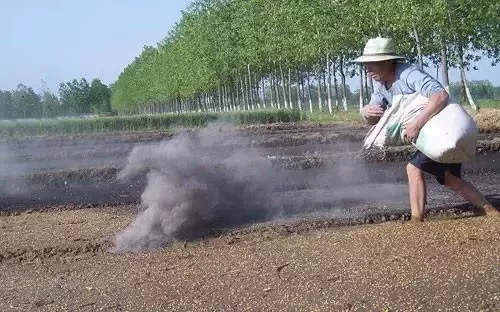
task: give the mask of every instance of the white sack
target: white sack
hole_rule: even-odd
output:
[[[443,163],[449,163],[468,162],[474,159],[476,152],[476,147],[478,135],[478,129],[472,117],[463,109],[461,105],[454,103],[450,103],[444,107],[441,111],[429,120],[422,128],[416,141],[413,145],[424,154],[435,161]],[[429,99],[417,93],[409,95],[400,95],[394,97],[392,106],[386,110],[378,123],[369,130],[364,142],[364,148],[368,149],[374,146],[381,148],[406,144],[403,140],[404,134],[402,130],[403,126],[414,119],[424,108]]]

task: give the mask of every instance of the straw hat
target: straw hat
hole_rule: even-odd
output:
[[[376,38],[369,39],[364,48],[363,55],[354,60],[354,62],[362,63],[369,62],[377,62],[381,61],[401,59],[405,59],[405,57],[396,55],[395,46],[391,38],[386,38],[378,37]]]

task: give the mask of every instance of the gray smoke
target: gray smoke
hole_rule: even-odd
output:
[[[157,248],[174,241],[196,239],[214,229],[230,228],[248,223],[268,220],[275,217],[279,212],[279,203],[271,200],[270,192],[273,169],[269,160],[259,154],[257,150],[250,147],[242,148],[241,144],[249,146],[250,141],[236,135],[234,130],[228,126],[214,124],[198,132],[180,135],[171,140],[155,144],[135,147],[129,156],[127,164],[118,177],[123,180],[129,179],[146,172],[147,184],[141,199],[141,210],[133,222],[121,233],[116,238],[114,251],[135,251]],[[240,148],[233,148],[232,144],[237,144]]]
[[[126,165],[119,175],[119,179],[126,180],[146,175],[147,185],[142,195],[139,213],[130,225],[116,237],[114,251],[118,252],[154,249],[176,241],[194,240],[214,231],[220,231],[252,223],[271,221],[279,218],[288,219],[302,216],[336,218],[364,214],[358,207],[362,205],[407,200],[406,186],[395,183],[394,178],[374,171],[363,162],[352,159],[339,161],[336,165],[315,170],[290,170],[280,171],[272,166],[271,161],[256,148],[252,147],[251,138],[239,136],[234,128],[220,124],[213,124],[199,131],[180,135],[171,140],[151,145],[136,146],[130,154]],[[334,152],[353,151],[356,147],[347,142],[334,145]]]
[[[0,199],[2,196],[13,196],[24,195],[28,193],[24,177],[27,171],[25,167],[17,161],[16,155],[14,151],[5,143],[0,143]]]

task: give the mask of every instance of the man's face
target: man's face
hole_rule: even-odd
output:
[[[392,67],[392,61],[381,61],[379,62],[369,62],[365,64],[367,71],[369,76],[376,81],[386,80],[385,79],[390,75]]]

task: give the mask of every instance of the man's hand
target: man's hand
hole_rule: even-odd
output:
[[[370,124],[376,124],[380,118],[384,114],[384,110],[381,106],[377,105],[368,105],[364,107],[363,108],[361,112],[364,119]]]
[[[413,143],[417,140],[421,127],[416,119],[412,121],[403,126],[404,136],[404,141],[407,143]]]

